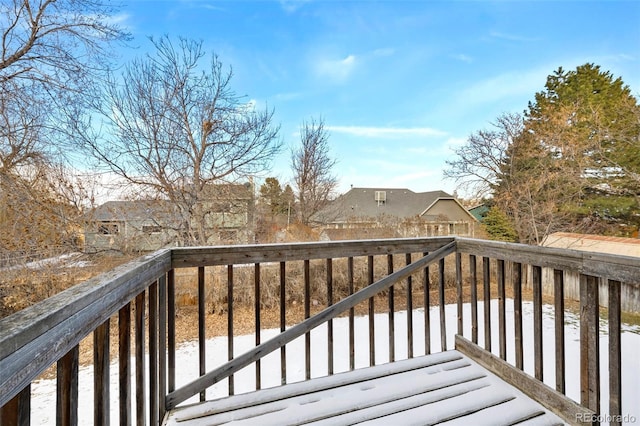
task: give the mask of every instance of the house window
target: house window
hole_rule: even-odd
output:
[[[378,206],[383,205],[386,203],[386,191],[375,191],[374,198],[378,205]]]
[[[107,235],[115,235],[119,234],[119,224],[117,223],[107,222],[103,222],[98,225],[98,234]]]
[[[162,228],[160,227],[162,226],[154,225],[143,225],[142,230],[144,233],[151,234],[156,234],[161,233]]]

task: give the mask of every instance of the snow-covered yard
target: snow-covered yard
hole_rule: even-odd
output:
[[[622,335],[623,391],[622,410],[626,421],[631,423],[640,421],[640,359],[640,327],[624,324]],[[567,313],[565,329],[566,351],[566,382],[567,394],[579,402],[579,321],[577,316]],[[32,424],[37,425],[55,423],[55,380],[39,380],[32,385]],[[545,304],[543,308],[544,350],[544,381],[551,387],[555,386],[555,358],[553,308]],[[179,388],[198,376],[198,356],[197,341],[181,345],[178,349],[176,364],[177,374],[176,383]],[[349,367],[348,350],[348,318],[334,319],[334,372],[347,371]],[[92,367],[82,367],[79,374],[79,424],[91,423],[93,417],[92,380]],[[327,336],[326,325],[312,331],[312,377],[327,375]],[[287,382],[304,381],[304,337],[287,345]],[[369,362],[368,317],[357,317],[356,322],[356,368],[367,367]],[[388,314],[378,314],[375,319],[376,341],[376,364],[389,362],[388,343]],[[533,343],[532,303],[524,302],[523,307],[523,326],[525,350],[525,371],[533,374],[533,351],[529,349]],[[602,413],[608,412],[608,360],[606,323],[602,322],[600,338],[602,385],[601,393]],[[262,388],[280,385],[280,353],[277,351],[262,359]],[[208,370],[226,361],[227,347],[226,336],[207,340],[207,364]],[[407,358],[406,310],[395,314],[395,359]],[[425,353],[421,337],[424,333],[424,309],[413,310],[414,340],[414,357]],[[250,392],[255,389],[255,370],[252,365],[235,375],[235,393]],[[117,364],[113,363],[111,369],[111,424],[118,424],[118,391]],[[436,307],[431,309],[431,352],[440,352],[439,311]],[[454,334],[456,330],[456,305],[446,305],[448,349],[452,349]],[[507,312],[508,360],[513,364],[513,304],[509,299],[506,304]],[[234,342],[234,350],[238,355],[252,348],[255,342],[254,335],[238,336]],[[211,399],[227,395],[228,383],[224,381],[207,390],[207,398]],[[470,337],[470,304],[464,304],[465,336]],[[262,342],[278,334],[278,330],[265,330],[261,336]],[[492,328],[494,353],[498,350],[497,325]],[[493,301],[492,313],[495,317],[493,323],[497,324],[497,301]],[[481,323],[478,335],[482,346],[483,329]],[[479,314],[483,303],[479,302]],[[195,397],[187,402],[196,402]]]

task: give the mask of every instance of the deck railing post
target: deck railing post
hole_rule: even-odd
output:
[[[394,290],[394,286],[389,287],[388,300],[388,320],[389,334],[388,338],[389,352],[389,361],[391,362],[395,361],[395,302],[394,298],[395,294]],[[394,269],[393,258],[394,260],[392,253],[387,256],[387,274],[389,275],[393,273]]]
[[[369,365],[371,366],[375,365],[375,300],[373,296],[368,300],[368,309],[369,331]],[[368,276],[368,285],[374,284],[374,256],[368,256],[368,264],[367,262],[368,270],[367,269]]]
[[[167,305],[168,315],[167,334],[168,356],[168,392],[175,390],[176,372],[176,322],[175,279],[175,269],[170,269],[167,274]]]
[[[439,260],[439,301],[440,323],[441,351],[446,351],[447,349],[446,322],[445,303],[445,259],[443,258]]]
[[[533,345],[534,353],[534,374],[537,379],[541,381],[543,380],[543,341],[542,318],[542,269],[538,266],[532,266],[533,302],[534,341]]]
[[[514,307],[514,335],[515,357],[515,362],[516,368],[523,370],[524,366],[523,345],[523,329],[522,306],[522,263],[516,262],[513,266],[513,287],[514,297],[513,301]]]
[[[227,357],[228,361],[232,360],[234,356],[234,272],[233,265],[227,265]],[[228,391],[229,395],[233,395],[235,392],[235,384],[234,375],[231,375],[228,380]]]
[[[158,416],[159,412],[158,403],[158,337],[158,281],[154,281],[149,287],[148,292],[148,300],[149,310],[148,327],[149,331],[148,338],[149,364],[148,366],[149,370],[149,423],[154,426],[158,424]]]
[[[355,365],[355,310],[353,307],[349,309],[349,369],[354,371]],[[347,259],[347,275],[349,295],[354,294],[354,258],[350,256]]]
[[[425,350],[425,355],[431,354],[431,342],[430,303],[430,270],[428,266],[423,269],[423,287],[424,321],[424,328]],[[422,256],[427,256],[429,252],[424,252]]]
[[[598,288],[599,278],[594,276],[580,274],[580,350],[581,404],[590,409],[596,413],[600,413],[600,385],[599,362],[599,307]]]
[[[334,368],[334,339],[333,320],[329,320],[327,324],[328,360],[328,374],[333,376]],[[327,307],[333,305],[333,259],[329,257],[326,261],[326,268],[327,290]]]
[[[127,303],[124,307],[119,310],[118,320],[119,336],[118,370],[119,372],[119,406],[120,426],[131,426],[131,365],[130,361],[131,353],[131,303]]]
[[[565,367],[566,363],[565,356],[565,344],[564,321],[564,274],[562,270],[554,269],[554,305],[555,327],[556,374],[556,390],[564,394],[566,390],[565,387]]]
[[[413,358],[413,314],[412,316],[413,308],[413,302],[412,298],[413,290],[413,280],[411,275],[407,277],[407,285],[406,292],[407,304],[406,308],[407,314],[407,344],[408,358]],[[406,265],[410,265],[412,262],[412,258],[411,253],[406,253],[405,257]],[[393,292],[392,288],[389,290]]]
[[[79,357],[79,346],[76,346],[57,362],[57,373],[56,378],[57,382],[56,391],[56,426],[74,426],[78,424],[78,379]]]
[[[462,255],[460,252],[456,252],[456,282],[457,304],[457,334],[463,335],[463,300],[462,277]]]
[[[5,426],[30,426],[31,396],[31,385],[28,385],[14,397],[10,400],[4,406],[0,407],[0,425]]]
[[[491,293],[490,270],[490,257],[483,257],[483,297],[484,319],[484,348],[491,353],[492,346],[491,337]]]
[[[135,299],[135,347],[136,367],[135,371],[136,393],[136,425],[146,425],[146,416],[145,412],[146,398],[145,373],[146,373],[145,340],[145,291],[142,291]]]
[[[110,351],[110,322],[108,319],[93,332],[94,340],[94,415],[94,425],[109,425],[110,405],[110,396],[109,387],[110,383],[109,368],[110,361],[109,357]]]
[[[499,329],[499,351],[501,359],[506,360],[507,354],[506,329],[506,317],[505,294],[505,262],[501,259],[497,259],[497,271],[498,293],[498,311],[499,321],[498,325]]]
[[[158,281],[158,418],[161,423],[166,411],[165,404],[165,397],[167,393],[167,319],[167,287],[166,276],[163,274]]]
[[[286,328],[286,262],[282,261],[280,263],[280,272],[279,276],[280,280],[280,296],[279,300],[280,312],[280,331],[284,332]],[[287,370],[286,366],[287,362],[286,349],[286,345],[283,345],[280,350],[281,376],[281,384],[287,384]],[[230,376],[230,381],[233,376]]]
[[[621,281],[608,280],[608,313],[609,335],[609,413],[612,418],[616,420],[611,422],[612,425],[620,424],[618,420],[622,416],[621,397],[622,390],[621,385],[622,380],[621,365],[621,331],[620,327],[621,319],[621,291],[620,293]]]
[[[205,280],[205,268],[201,266],[202,267],[198,267],[198,283],[197,281],[198,289],[198,343],[199,365],[199,373],[202,377],[206,372],[206,303]],[[206,389],[199,394],[200,401],[206,401]]]
[[[477,260],[475,255],[469,255],[470,276],[470,280],[471,314],[471,328],[472,342],[476,344],[478,343],[478,326],[477,297]]]
[[[254,304],[255,326],[255,346],[258,346],[261,342],[261,272],[260,263],[254,263]],[[261,389],[261,361],[257,360],[255,364],[255,382],[256,384],[255,389],[257,390]]]

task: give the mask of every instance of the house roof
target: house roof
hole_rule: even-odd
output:
[[[109,201],[99,206],[88,215],[88,219],[96,221],[127,221],[142,220],[150,218],[161,219],[171,219],[175,218],[175,210],[171,203],[165,200],[132,200],[130,201]]]
[[[451,195],[443,191],[436,191],[417,193],[405,188],[352,188],[351,190],[337,198],[330,206],[318,215],[318,220],[326,222],[336,222],[345,221],[349,218],[355,218],[360,217],[365,218],[386,215],[401,218],[408,218],[423,215],[435,203],[440,199],[454,199]],[[378,192],[378,199],[375,198]]]
[[[178,220],[177,212],[174,204],[168,200],[157,199],[155,200],[139,200],[109,201],[99,206],[87,215],[87,220],[98,221],[132,221],[149,219],[160,220],[166,222]],[[253,189],[251,184],[223,184],[211,185],[205,188],[205,194],[208,200],[251,200],[253,197]]]

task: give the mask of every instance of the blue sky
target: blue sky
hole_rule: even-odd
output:
[[[346,192],[351,185],[359,187],[405,187],[418,192],[442,189],[453,193],[456,183],[442,178],[445,161],[452,158],[452,148],[462,143],[473,132],[487,127],[502,112],[522,112],[537,91],[543,90],[546,77],[560,66],[567,70],[591,61],[624,80],[636,97],[640,97],[640,1],[358,1],[300,0],[296,1],[130,0],[121,10],[121,21],[133,35],[138,54],[149,48],[148,36],[181,36],[204,41],[206,49],[216,53],[224,64],[233,67],[232,89],[259,105],[273,107],[285,149],[275,161],[272,174],[283,183],[290,182],[290,151],[299,144],[299,128],[304,120],[323,118],[330,135],[331,154],[339,161],[334,171],[339,180],[339,192]]]

